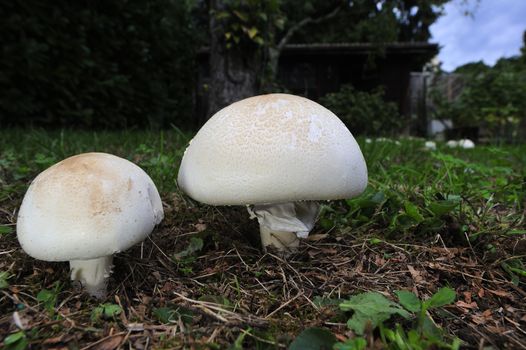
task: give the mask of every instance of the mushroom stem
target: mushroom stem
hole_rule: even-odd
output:
[[[268,247],[272,246],[279,251],[292,251],[296,250],[299,246],[300,241],[298,237],[295,232],[279,231],[274,231],[264,225],[260,225],[260,232],[261,242],[264,250],[266,251]]]
[[[70,260],[71,280],[80,282],[81,284],[91,296],[98,298],[104,298],[106,294],[106,289],[109,275],[110,275],[112,266],[113,256],[113,255],[87,260]]]
[[[247,208],[252,218],[257,218],[260,225],[261,242],[265,251],[268,247],[272,246],[279,251],[286,252],[294,251],[299,245],[299,238],[306,238],[314,226],[318,216],[320,207],[317,202],[307,201],[299,201],[297,202],[292,202],[273,204],[257,205]]]

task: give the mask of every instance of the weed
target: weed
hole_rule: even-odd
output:
[[[44,289],[39,292],[36,297],[37,301],[41,303],[46,311],[52,316],[54,315],[55,311],[55,307],[61,287],[59,282],[55,282],[53,289]]]
[[[102,320],[109,320],[113,319],[117,316],[123,311],[121,306],[116,304],[108,303],[104,303],[94,308],[91,314],[91,320],[94,322]]]

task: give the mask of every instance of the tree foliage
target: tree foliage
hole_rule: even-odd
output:
[[[190,113],[192,99],[192,62],[194,49],[190,29],[190,19],[185,2],[176,0],[136,1],[117,0],[109,2],[99,1],[66,1],[44,2],[29,0],[4,2],[0,5],[2,42],[2,53],[0,60],[0,124],[25,123],[48,125],[73,125],[91,127],[118,127],[134,125],[161,125],[171,123],[181,124]]]
[[[348,6],[343,6],[341,11],[330,21],[325,23],[321,31],[315,27],[307,27],[295,36],[295,40],[301,42],[374,42],[379,43],[399,41],[405,42],[410,41],[427,41],[430,37],[430,27],[442,13],[443,5],[451,0],[393,0],[389,1],[379,0],[373,1],[357,0],[348,3]],[[309,8],[313,10],[313,6],[305,5]]]
[[[454,100],[450,102],[435,90],[432,95],[437,108],[436,117],[440,119],[452,119],[456,126],[481,126],[491,134],[489,136],[510,139],[516,139],[520,134],[520,125],[523,130],[526,119],[526,83],[526,60],[522,57],[502,58],[492,67],[480,62],[470,63],[457,68],[454,73],[461,74],[464,82],[463,88],[459,96]]]
[[[251,95],[261,92],[268,92],[276,90],[276,85],[278,62],[281,52],[286,44],[294,42],[373,42],[380,43],[398,41],[426,41],[430,38],[429,27],[441,15],[442,6],[450,0],[358,0],[352,1],[336,0],[210,0],[208,13],[212,17],[210,42],[211,52],[212,80],[209,106],[213,107],[211,113],[223,106],[241,98],[246,94]],[[246,77],[257,76],[258,80],[255,83]],[[239,77],[225,81],[224,77]],[[221,47],[227,49],[222,52]]]

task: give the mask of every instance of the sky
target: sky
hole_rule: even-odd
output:
[[[431,26],[432,42],[438,43],[441,47],[439,58],[445,71],[452,71],[457,67],[469,62],[483,61],[489,65],[493,65],[499,58],[519,55],[522,44],[522,36],[526,26],[526,0],[478,0],[468,0],[468,5],[462,5],[462,0],[454,0],[445,6],[445,13],[436,23]],[[465,16],[466,8],[472,12],[472,16]]]

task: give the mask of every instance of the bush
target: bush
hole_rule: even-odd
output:
[[[431,97],[436,108],[434,117],[440,119],[452,119],[456,127],[482,127],[487,135],[494,138],[505,139],[509,141],[520,138],[521,125],[526,122],[526,80],[526,64],[519,58],[508,58],[499,60],[492,68],[480,62],[467,64],[458,68],[455,73],[462,75],[464,84],[460,93],[454,100],[450,101],[438,90],[431,91]]]
[[[141,1],[64,1],[42,2],[34,0],[22,1],[5,1],[0,4],[2,43],[0,61],[0,125],[31,124],[61,126],[104,127],[123,127],[135,125],[149,125],[184,124],[191,114],[192,102],[193,54],[194,48],[190,33],[189,14],[184,1],[173,0]]]
[[[337,115],[346,125],[354,135],[384,136],[393,135],[401,131],[404,122],[399,114],[396,103],[384,101],[384,89],[380,87],[370,93],[366,92],[358,91],[350,85],[345,85],[337,92],[328,94],[321,99],[321,103]]]

